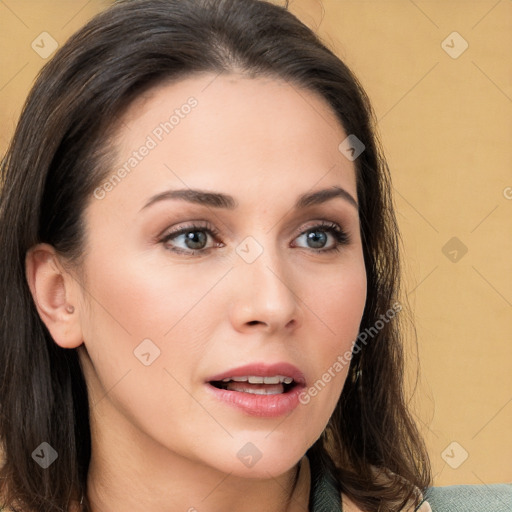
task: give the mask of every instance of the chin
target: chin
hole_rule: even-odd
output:
[[[225,448],[212,463],[221,471],[242,478],[267,479],[283,474],[291,470],[301,459],[314,441],[306,444],[303,435],[297,437],[294,444],[292,433],[284,437],[282,433],[274,433],[270,430],[262,432],[252,433],[237,437],[230,441],[230,446]]]

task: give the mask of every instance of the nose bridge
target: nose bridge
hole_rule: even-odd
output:
[[[235,316],[237,323],[245,323],[258,321],[274,327],[284,327],[293,319],[297,320],[298,309],[297,298],[293,290],[292,271],[284,257],[272,241],[272,235],[270,233],[247,237],[235,248],[239,259],[236,263],[236,302],[238,306]]]

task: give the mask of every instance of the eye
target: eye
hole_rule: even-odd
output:
[[[221,247],[225,245],[218,241],[219,232],[209,224],[205,226],[197,225],[191,225],[183,227],[179,227],[166,234],[160,241],[169,250],[173,252],[192,256],[197,253],[206,252],[215,247]],[[303,238],[309,246],[293,245],[299,247],[303,247],[319,253],[334,251],[339,251],[342,245],[347,245],[350,241],[348,234],[335,223],[329,222],[323,222],[302,232],[296,239]],[[208,238],[214,239],[215,243],[209,247],[207,246]],[[329,247],[325,247],[328,242],[330,237],[332,241]]]
[[[303,232],[298,238],[305,237],[306,243],[310,244],[309,249],[319,249],[314,252],[322,252],[339,251],[342,245],[347,245],[350,241],[348,234],[336,224],[331,222],[324,222]],[[330,247],[325,248],[325,245],[328,243],[329,235],[333,238],[333,242]]]
[[[210,225],[205,226],[195,225],[191,225],[186,227],[180,227],[172,231],[164,236],[160,241],[170,250],[177,253],[193,255],[197,252],[205,252],[213,247],[206,247],[208,236],[216,240],[219,234],[217,230]],[[214,246],[221,247],[222,243],[216,243]],[[181,244],[183,247],[176,247],[176,243]],[[173,244],[169,243],[173,240]]]

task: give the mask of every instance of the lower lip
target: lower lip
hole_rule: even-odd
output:
[[[299,405],[299,396],[303,389],[301,385],[297,385],[292,389],[285,393],[269,395],[252,394],[243,392],[220,389],[208,383],[206,385],[210,393],[213,393],[216,398],[252,416],[267,417],[278,417],[292,412]]]

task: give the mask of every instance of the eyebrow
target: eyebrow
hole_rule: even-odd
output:
[[[177,190],[169,190],[152,196],[143,207],[141,211],[158,202],[165,200],[183,200],[188,202],[210,207],[232,210],[238,208],[238,203],[233,196],[217,192],[210,192],[192,189],[179,189]],[[358,204],[351,194],[344,189],[338,186],[333,187],[311,192],[305,193],[299,196],[294,206],[296,210],[323,203],[335,198],[339,198],[344,199],[358,210]]]

